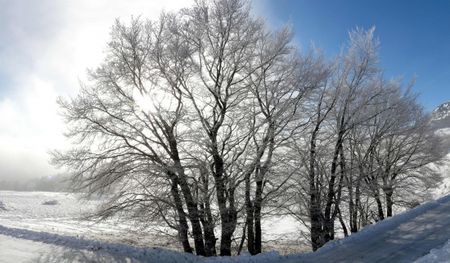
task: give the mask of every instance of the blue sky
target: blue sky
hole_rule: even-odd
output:
[[[381,40],[380,59],[381,65],[385,70],[386,77],[403,77],[405,84],[415,77],[414,91],[420,93],[419,100],[424,106],[426,110],[431,110],[443,102],[450,101],[450,0],[421,1],[417,0],[398,0],[394,1],[384,0],[333,0],[258,0],[253,2],[258,11],[267,17],[268,22],[277,27],[290,22],[295,29],[296,39],[303,48],[308,48],[312,43],[323,50],[328,57],[338,54],[343,45],[347,41],[348,31],[358,26],[364,28],[376,27],[376,35]]]

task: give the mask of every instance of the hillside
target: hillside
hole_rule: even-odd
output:
[[[431,119],[432,126],[436,129],[436,133],[440,136],[444,145],[449,148],[448,150],[449,154],[443,159],[441,163],[436,164],[432,164],[433,169],[437,170],[439,174],[443,176],[443,180],[438,189],[433,190],[433,196],[440,197],[450,193],[450,101],[440,105],[433,110],[431,114],[432,121]]]

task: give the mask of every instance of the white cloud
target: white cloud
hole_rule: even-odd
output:
[[[48,165],[48,158],[47,153],[49,149],[55,148],[64,143],[62,122],[58,116],[56,103],[57,93],[52,83],[41,79],[35,75],[24,78],[23,82],[19,82],[14,94],[0,101],[0,176],[7,178],[21,178],[29,176],[41,176],[55,173],[54,169]]]
[[[163,9],[168,11],[189,5],[193,1],[173,0],[160,1],[138,0],[133,1],[117,0],[96,0],[49,1],[20,0],[14,1],[0,0],[0,76],[6,76],[7,79],[0,80],[0,180],[6,178],[24,178],[32,176],[42,176],[56,173],[55,169],[49,165],[47,152],[51,149],[62,147],[66,142],[63,136],[64,126],[57,112],[56,97],[61,96],[73,95],[77,93],[79,80],[84,80],[86,68],[94,68],[102,59],[104,49],[109,38],[109,31],[116,17],[126,21],[133,16],[141,16],[147,18],[156,18]]]

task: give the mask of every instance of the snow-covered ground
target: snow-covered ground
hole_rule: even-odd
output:
[[[161,248],[142,248],[111,242],[107,242],[65,235],[4,226],[4,222],[12,223],[13,219],[7,216],[13,207],[8,206],[8,201],[4,202],[6,210],[0,212],[0,244],[0,262],[212,262],[357,262],[411,262],[415,260],[419,262],[445,262],[450,251],[450,243],[446,243],[450,236],[450,194],[435,201],[429,202],[416,208],[366,228],[348,238],[331,242],[314,253],[294,254],[283,256],[275,252],[262,254],[254,257],[247,256],[233,257],[204,258]],[[45,208],[47,215],[51,215],[51,208]],[[38,226],[38,222],[33,222]]]
[[[439,248],[432,249],[428,254],[414,261],[414,263],[422,263],[443,262],[450,262],[450,238],[445,245],[443,247]]]
[[[450,236],[450,194],[435,201],[429,202],[408,211],[365,228],[360,232],[353,235],[345,239],[333,241],[327,244],[311,257],[303,259],[303,262],[411,262],[428,253],[432,249],[441,247],[446,243]],[[296,262],[295,256],[288,256],[293,258],[292,262]]]
[[[81,239],[73,237],[21,229],[4,227],[0,226],[0,262],[12,262],[16,263],[25,262],[108,262],[112,263],[133,262],[171,262],[175,263],[188,262],[223,263],[231,263],[235,262],[244,263],[260,262],[264,263],[275,262],[283,262],[287,258],[275,252],[265,253],[255,256],[244,255],[236,257],[220,257],[206,258],[162,248],[140,248],[122,244],[100,242],[95,240]]]
[[[193,255],[159,248],[139,248],[121,244],[107,243],[93,240],[81,239],[74,237],[14,228],[8,228],[0,226],[0,262],[113,262],[195,262],[197,257]]]
[[[80,238],[125,244],[139,247],[150,246],[164,247],[175,250],[179,249],[173,237],[166,233],[165,229],[158,225],[148,228],[143,228],[135,225],[114,219],[99,222],[92,220],[87,220],[85,216],[91,213],[101,204],[102,200],[96,199],[89,200],[81,199],[81,195],[70,193],[32,192],[0,191],[0,202],[2,202],[3,209],[0,208],[0,225],[7,227],[14,228],[24,229]]]
[[[115,243],[140,247],[162,247],[174,250],[179,250],[178,244],[174,238],[160,231],[161,227],[156,225],[151,228],[143,229],[130,223],[126,225],[123,221],[113,220],[98,222],[91,220],[86,220],[85,216],[95,210],[97,206],[101,204],[102,200],[84,200],[79,194],[67,193],[32,192],[0,191],[0,226],[15,229],[22,229],[84,239]],[[295,220],[288,218],[274,218],[263,223],[263,229],[267,238],[265,245],[266,250],[276,250],[283,254],[308,250],[306,242],[298,239],[299,235],[297,228],[298,224]]]
[[[85,220],[84,217],[93,211],[101,202],[101,200],[91,200],[87,201],[81,198],[79,194],[66,193],[36,192],[0,191],[0,199],[5,209],[0,211],[0,224],[7,227],[19,228],[87,238],[105,241],[110,241],[123,243],[140,246],[149,244],[154,245],[166,246],[169,242],[159,242],[164,239],[158,238],[156,244],[154,238],[142,236],[139,239],[133,230],[137,229],[123,223],[119,224],[116,220],[111,220],[104,222],[96,222],[92,220]],[[52,204],[53,200],[57,204]]]
[[[90,262],[136,262],[136,260],[122,255],[108,253],[104,251],[94,251],[69,248],[64,246],[47,244],[39,242],[30,241],[25,239],[15,238],[8,236],[0,235],[0,262],[4,263],[11,262],[15,262],[19,263],[24,262],[30,263],[35,262],[49,263]]]

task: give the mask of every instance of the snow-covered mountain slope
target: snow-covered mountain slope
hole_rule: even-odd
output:
[[[450,153],[448,153],[439,163],[435,164],[431,164],[432,169],[438,172],[442,177],[442,181],[438,187],[438,188],[434,189],[432,193],[432,195],[435,199],[450,194]]]
[[[434,119],[441,119],[445,118],[450,117],[450,101],[445,103],[444,103],[440,105],[434,110],[433,111]]]
[[[450,101],[440,105],[431,113],[432,121],[433,126],[438,129],[443,128],[450,128]]]
[[[432,119],[431,122],[432,126],[436,129],[435,132],[442,140],[442,144],[447,147],[449,154],[440,162],[435,163],[430,166],[435,170],[442,176],[443,180],[439,187],[433,191],[433,197],[438,198],[445,195],[450,194],[450,101],[440,105],[435,109],[433,111],[431,115]]]

